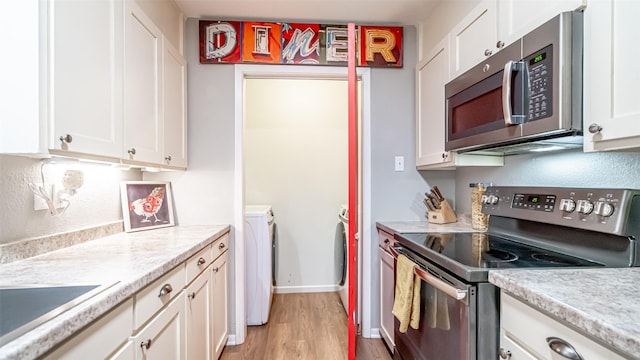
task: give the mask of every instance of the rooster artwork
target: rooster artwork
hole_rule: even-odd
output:
[[[155,219],[154,222],[161,222],[162,220],[157,217],[158,212],[162,206],[165,194],[165,188],[159,186],[154,188],[149,195],[143,198],[140,198],[130,203],[129,210],[134,212],[137,215],[145,218],[139,222],[146,223],[151,222],[150,218],[152,217]]]

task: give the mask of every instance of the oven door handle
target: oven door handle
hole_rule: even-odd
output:
[[[465,290],[459,289],[445,282],[430,274],[415,263],[414,273],[422,280],[451,297],[459,301],[464,299],[467,295],[469,291]],[[392,246],[388,246],[388,250],[397,261],[399,254]]]
[[[468,292],[467,290],[463,290],[456,288],[437,278],[421,268],[417,266],[414,269],[414,273],[422,280],[431,285],[435,288],[443,292],[449,296],[457,300],[463,300],[467,296]]]

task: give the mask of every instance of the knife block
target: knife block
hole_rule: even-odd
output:
[[[440,204],[441,208],[433,211],[429,211],[427,214],[428,222],[430,223],[441,224],[457,222],[457,217],[455,213],[450,206],[446,200],[442,200]]]

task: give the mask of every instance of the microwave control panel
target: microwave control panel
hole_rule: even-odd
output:
[[[549,117],[553,115],[553,96],[552,92],[553,86],[553,46],[549,45],[543,49],[531,55],[524,59],[525,64],[529,74],[529,116],[528,121],[533,121]]]

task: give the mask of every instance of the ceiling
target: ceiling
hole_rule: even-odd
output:
[[[322,23],[326,24],[354,22],[359,25],[414,25],[426,17],[431,10],[442,0],[326,0],[322,1],[314,0],[174,0],[187,17],[216,20],[259,20]]]

